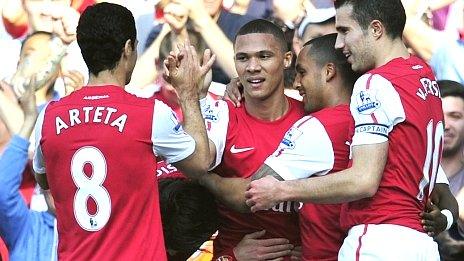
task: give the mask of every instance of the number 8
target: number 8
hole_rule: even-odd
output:
[[[86,146],[77,150],[72,159],[71,164],[71,174],[74,182],[77,188],[74,198],[74,202],[73,206],[74,210],[74,215],[78,224],[85,230],[94,232],[100,230],[105,226],[109,219],[111,214],[111,201],[109,193],[102,185],[106,177],[107,169],[106,159],[100,150],[94,147]],[[96,212],[93,216],[88,212],[87,203],[90,196],[96,202],[97,208]],[[88,163],[92,165],[92,174],[89,179],[84,172],[84,166]]]

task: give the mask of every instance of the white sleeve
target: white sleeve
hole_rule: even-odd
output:
[[[306,178],[315,175],[325,175],[333,168],[334,160],[334,155],[332,143],[323,125],[315,118],[311,116],[306,116],[298,121],[288,130],[276,151],[264,161],[270,167],[285,180],[292,180]]]
[[[33,164],[33,168],[34,172],[38,174],[42,174],[46,173],[46,171],[43,154],[42,153],[40,142],[42,138],[42,130],[45,112],[48,105],[48,103],[42,110],[39,114],[35,125],[34,132],[35,138],[34,149]]]
[[[226,138],[229,122],[229,110],[228,106],[226,102],[222,100],[214,100],[209,98],[201,99],[201,108],[205,123],[207,129],[208,137],[215,146],[216,150],[216,158],[212,166],[210,166],[210,171],[216,167],[221,163],[226,143]]]
[[[405,120],[405,112],[399,95],[391,83],[391,82],[379,75],[365,74],[356,81],[350,103],[350,110],[355,122],[355,132],[352,145],[374,144],[384,142],[388,140],[388,136],[395,125]]]
[[[449,185],[449,181],[441,165],[439,165],[435,184],[445,184]]]
[[[155,100],[152,127],[152,135],[151,139],[153,144],[153,150],[155,154],[164,158],[167,163],[174,163],[183,160],[192,154],[195,150],[196,142],[191,136],[184,131],[175,114],[170,107],[158,100]]]

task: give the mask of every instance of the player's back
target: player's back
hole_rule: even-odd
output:
[[[372,133],[387,136],[389,144],[387,161],[378,191],[373,197],[349,203],[343,214],[342,222],[348,227],[358,224],[393,224],[400,225],[423,231],[419,218],[419,213],[423,208],[429,192],[429,183],[433,185],[441,155],[443,128],[443,115],[439,90],[432,72],[428,65],[419,58],[412,56],[408,59],[398,58],[362,76],[356,83],[354,93],[357,93],[355,109],[361,117],[371,117],[372,124],[356,125],[356,133]],[[392,122],[393,130],[388,130],[388,126],[382,126],[376,123],[387,121]]]
[[[301,103],[288,97],[290,104],[289,111],[282,117],[275,121],[265,121],[255,118],[248,113],[244,106],[237,108],[229,104],[229,121],[222,162],[214,171],[222,176],[247,178],[253,175],[263,163],[265,159],[275,151],[287,130],[299,119],[305,114]],[[270,210],[253,213],[240,213],[233,211],[222,205],[219,206],[221,221],[218,237],[214,240],[214,256],[218,257],[236,246],[245,235],[264,229],[266,230],[265,238],[281,237],[286,238],[293,244],[299,244],[298,211],[300,202],[283,202]]]
[[[56,204],[59,238],[59,259],[69,260],[166,260],[159,208],[157,182],[153,182],[156,171],[156,159],[153,152],[152,129],[155,100],[138,98],[124,91],[121,87],[113,86],[85,87],[58,101],[50,104],[46,109],[42,127],[41,148],[44,156],[48,182]]]

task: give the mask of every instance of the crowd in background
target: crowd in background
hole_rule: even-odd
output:
[[[127,7],[133,14],[136,22],[138,59],[130,82],[125,90],[141,97],[157,96],[181,116],[176,91],[163,78],[163,61],[176,46],[188,39],[200,54],[208,47],[217,57],[209,77],[209,94],[214,100],[223,95],[227,84],[237,76],[234,64],[234,38],[240,27],[253,19],[260,18],[272,21],[284,31],[289,50],[298,54],[305,43],[316,37],[335,32],[335,11],[332,0],[129,0],[109,1],[87,0],[0,0],[0,7],[3,22],[0,26],[0,163],[0,201],[0,260],[18,260],[22,257],[43,260],[53,258],[52,246],[56,245],[53,215],[48,212],[44,197],[36,187],[30,166],[31,153],[27,147],[30,143],[18,139],[14,134],[21,134],[23,138],[28,139],[33,126],[27,126],[38,114],[25,103],[18,103],[19,96],[35,101],[38,113],[50,100],[56,100],[84,86],[88,79],[88,72],[76,41],[76,29],[79,17],[87,6],[100,2],[113,2]],[[464,0],[402,0],[408,18],[403,37],[411,52],[419,56],[430,64],[438,80],[464,88]],[[450,182],[451,191],[458,200],[461,214],[457,225],[436,237],[443,260],[464,260],[464,94],[460,103],[453,111],[445,128],[456,141],[456,148],[443,156],[443,166]],[[285,70],[285,79],[286,94],[295,98],[301,98],[293,86],[296,70],[291,67]],[[28,223],[36,228],[34,237],[23,238],[19,233],[12,237],[4,235],[10,230],[35,229],[22,227]],[[40,238],[42,232],[52,236],[41,239],[42,245],[39,252],[28,252],[26,241]],[[7,222],[12,209],[20,207],[31,216],[14,222]],[[21,156],[2,155],[9,146],[15,148]],[[157,174],[172,172],[172,166],[161,165]],[[17,173],[16,177],[2,177],[6,171]],[[27,93],[32,87],[35,91],[35,98]],[[199,259],[209,257],[205,256],[191,257]],[[18,200],[19,192],[24,201]],[[447,113],[444,106],[445,119]]]

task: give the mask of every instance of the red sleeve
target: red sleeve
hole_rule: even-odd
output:
[[[8,250],[4,242],[0,236],[0,260],[7,261],[9,260],[9,257]]]
[[[28,24],[24,24],[18,25],[11,22],[3,17],[2,16],[3,23],[6,31],[14,38],[19,38],[25,35],[27,32],[29,28]]]
[[[81,14],[82,14],[87,7],[95,4],[95,0],[73,0],[71,6],[75,9]]]

